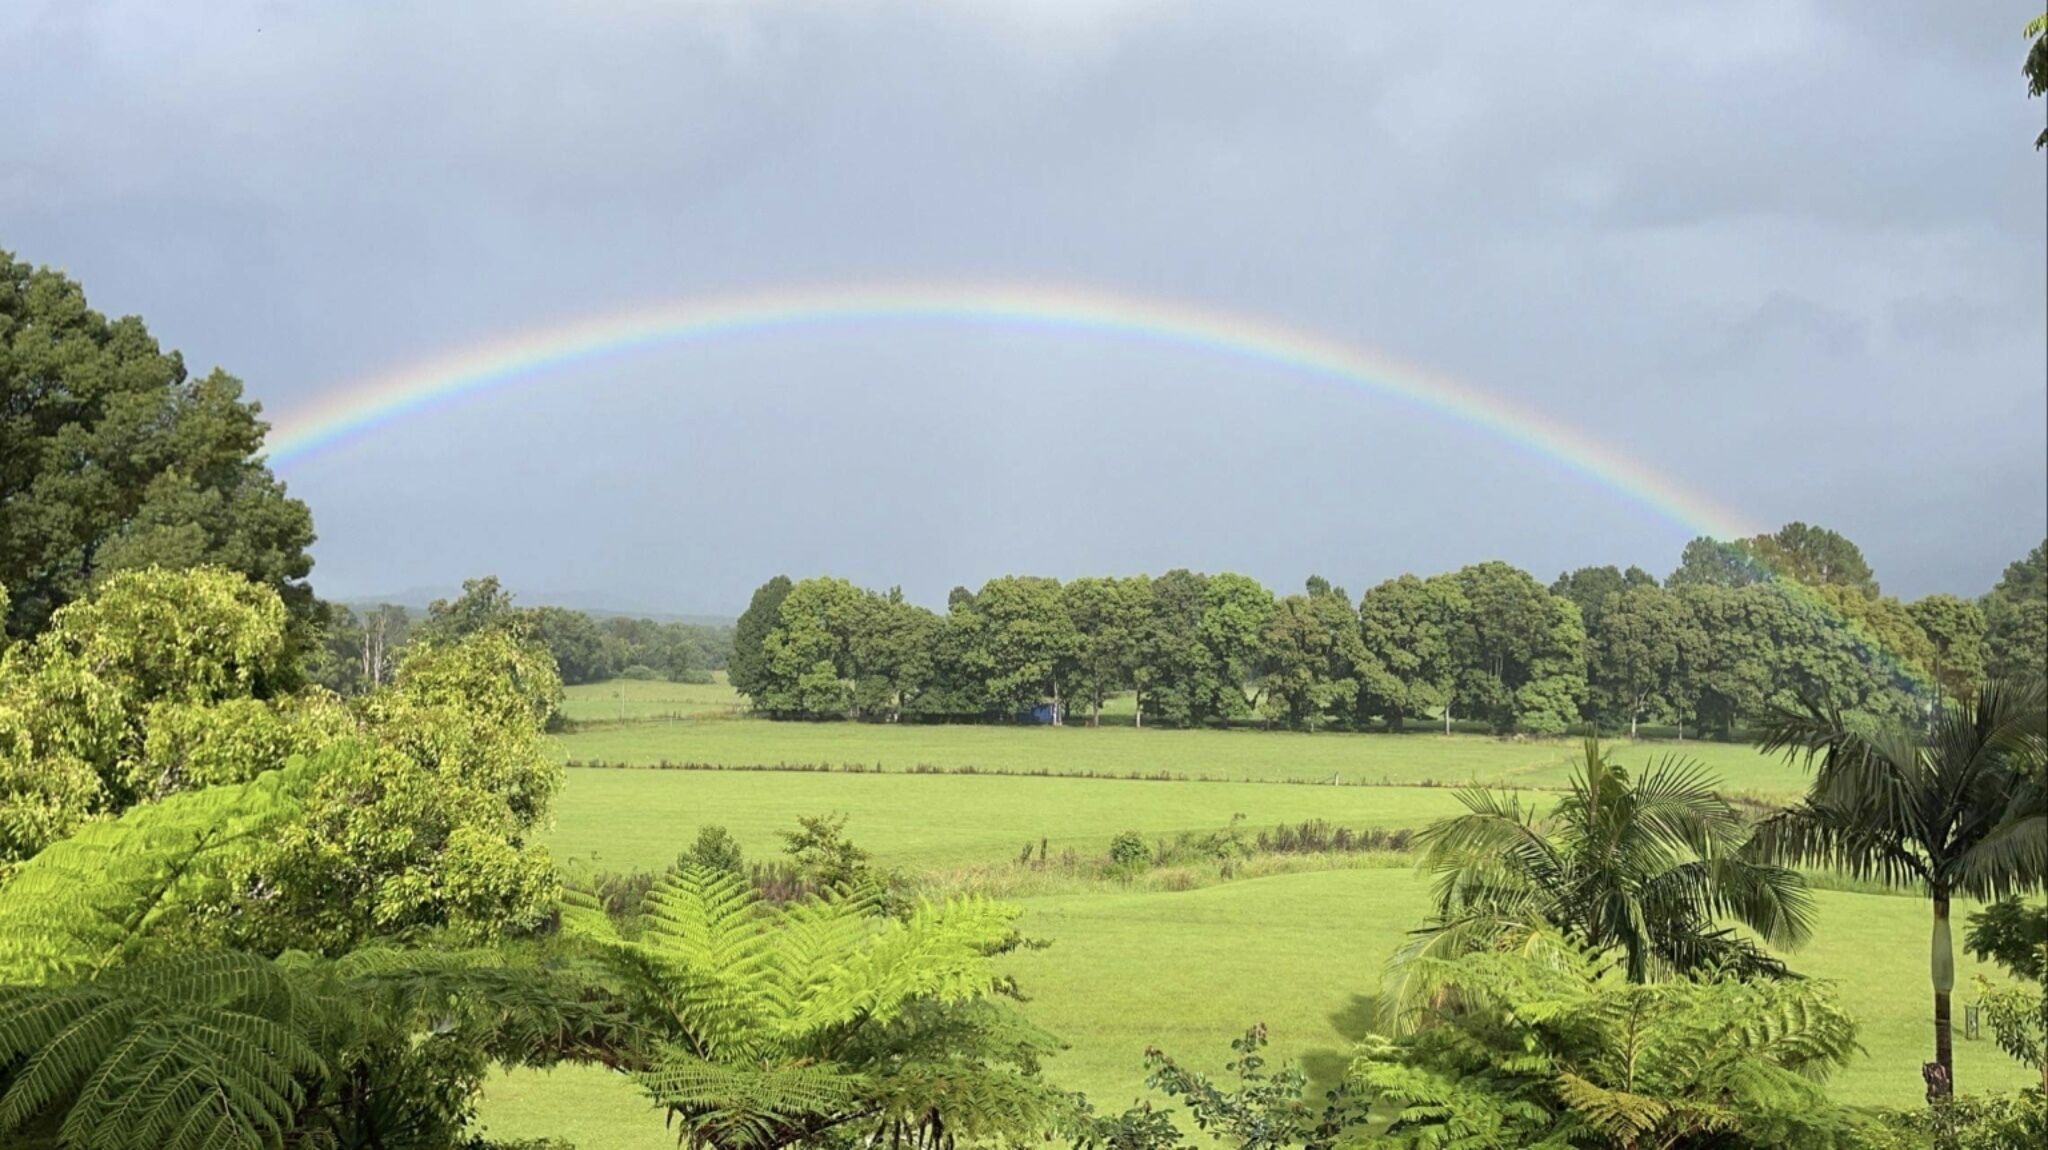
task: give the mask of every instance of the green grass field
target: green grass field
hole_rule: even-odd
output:
[[[1236,780],[1485,781],[1535,787],[1561,784],[1575,746],[1566,742],[1509,742],[1481,736],[1298,734],[1260,732],[792,724],[726,717],[591,728],[557,738],[564,758],[643,762],[880,764],[889,774],[571,769],[549,841],[559,857],[610,870],[665,865],[707,822],[727,826],[755,858],[772,855],[798,815],[845,812],[850,834],[883,864],[921,873],[1012,860],[1027,841],[1096,855],[1124,828],[1155,836],[1216,829],[1241,812],[1252,828],[1316,817],[1356,827],[1419,827],[1457,808],[1453,791],[1440,787],[1307,785],[903,773],[918,764],[1016,771],[1159,772]],[[1368,866],[1215,882],[1182,892],[1077,879],[1019,899],[1025,932],[1054,945],[1011,957],[1032,1017],[1070,1044],[1049,1070],[1060,1085],[1086,1092],[1103,1109],[1120,1109],[1142,1093],[1143,1049],[1155,1044],[1204,1069],[1220,1070],[1230,1039],[1257,1020],[1269,1024],[1275,1056],[1298,1060],[1321,1081],[1340,1073],[1350,1044],[1366,1031],[1383,962],[1425,910],[1424,882],[1408,867]],[[1839,1098],[1859,1104],[1914,1105],[1921,1093],[1918,1066],[1930,1053],[1926,904],[1908,897],[1821,890],[1816,941],[1791,957],[1797,970],[1837,982],[1862,1027],[1867,1054],[1834,1082]],[[670,1148],[675,1140],[628,1082],[592,1069],[500,1077],[489,1089],[483,1116],[494,1137],[564,1136],[587,1147]],[[1620,748],[1627,763],[1678,750],[1702,758],[1730,790],[1788,795],[1800,786],[1799,772],[1741,746],[1645,744]],[[1957,1041],[1958,1078],[1965,1091],[2024,1087],[2030,1073],[1985,1041]],[[631,683],[652,708],[690,693],[716,713],[710,689]],[[610,684],[571,689],[577,706],[597,707]],[[1964,959],[1958,980],[1963,1000],[1977,967]]]
[[[719,718],[671,723],[630,723],[577,731],[557,738],[567,759],[632,763],[683,762],[758,765],[789,763],[858,764],[902,772],[916,766],[1123,775],[1131,772],[1233,780],[1339,780],[1345,783],[1563,785],[1579,746],[1572,740],[1509,740],[1480,735],[1315,733],[1249,730],[1196,730],[1060,727],[775,722],[757,719]],[[1787,795],[1803,789],[1802,772],[1741,744],[1613,743],[1622,760],[1633,767],[1673,753],[1698,759],[1731,791]]]
[[[548,841],[558,857],[612,870],[663,867],[694,838],[701,824],[725,825],[753,857],[780,850],[777,832],[794,828],[799,815],[845,813],[848,833],[885,865],[913,868],[1014,860],[1024,845],[1045,838],[1054,853],[1069,846],[1091,855],[1102,851],[1117,832],[1132,828],[1153,835],[1216,830],[1242,812],[1251,828],[1318,818],[1353,827],[1418,828],[1459,808],[1452,790],[1396,787],[1327,787],[980,776],[573,769],[556,805],[556,826]]]
[[[744,701],[727,683],[724,671],[717,671],[709,684],[677,683],[659,680],[617,680],[566,687],[561,711],[564,718],[580,723],[631,722],[736,712]]]

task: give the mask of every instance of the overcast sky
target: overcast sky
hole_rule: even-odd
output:
[[[75,276],[101,311],[139,314],[195,368],[225,366],[276,416],[369,375],[511,332],[653,301],[791,284],[957,279],[1070,283],[1245,312],[1369,348],[1574,423],[1753,522],[1819,521],[1860,542],[1889,592],[1980,592],[2043,535],[2048,513],[2042,122],[2019,73],[2031,0],[1411,3],[930,2],[305,3],[5,0],[0,23],[0,247]],[[1349,587],[1501,557],[1540,575],[1606,561],[1667,572],[1695,529],[1514,444],[1391,398],[1302,381],[1268,365],[1076,334],[894,324],[745,337],[592,362],[411,418],[279,469],[316,515],[316,587],[337,598],[437,587],[491,571],[532,599],[695,612],[735,612],[765,575],[836,573],[930,601],[994,575],[1236,569],[1288,590],[1315,571]]]

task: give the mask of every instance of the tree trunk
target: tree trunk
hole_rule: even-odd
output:
[[[1950,1097],[1954,1089],[1951,1001],[1955,975],[1950,922],[1950,901],[1945,893],[1933,898],[1933,927],[1931,936],[1930,967],[1934,1000],[1935,1058],[1926,1075],[1930,1103]]]

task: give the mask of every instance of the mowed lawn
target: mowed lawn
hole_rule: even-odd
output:
[[[1220,1071],[1231,1039],[1254,1021],[1268,1024],[1274,1058],[1298,1060],[1318,1082],[1342,1072],[1350,1045],[1369,1028],[1382,964],[1426,907],[1422,880],[1402,870],[1363,870],[1275,876],[1174,893],[1100,892],[1023,900],[1025,933],[1054,944],[1008,960],[1030,1000],[1023,1009],[1071,1047],[1048,1066],[1055,1082],[1086,1093],[1104,1110],[1118,1110],[1143,1094],[1143,1051],[1154,1044],[1204,1071]],[[1912,1106],[1922,1091],[1918,1068],[1932,1049],[1925,967],[1926,905],[1908,897],[1821,892],[1819,935],[1792,960],[1805,974],[1834,980],[1862,1028],[1867,1053],[1834,1081],[1836,1096],[1856,1104]],[[499,1138],[558,1133],[586,1145],[653,1150],[674,1142],[631,1085],[596,1070],[507,1075],[490,1087],[483,1116]],[[1963,1041],[1958,1037],[1958,1079],[1965,1090],[2015,1089],[2029,1084],[2029,1073],[1986,1041]],[[1958,973],[1964,987],[1979,968],[1965,958]]]
[[[1511,739],[1420,731],[1405,734],[1211,730],[1062,727],[778,722],[760,719],[720,717],[698,720],[607,725],[557,736],[556,743],[565,759],[633,763],[708,763],[724,765],[855,764],[901,773],[919,765],[1017,772],[1171,775],[1224,780],[1337,780],[1344,783],[1441,784],[1480,782],[1522,786],[1562,787],[1580,746],[1571,739]],[[1804,788],[1803,772],[1744,744],[1700,743],[1617,743],[1611,744],[1622,762],[1634,768],[1672,754],[1697,760],[1733,791],[1792,796]]]
[[[558,858],[614,871],[667,865],[706,823],[726,826],[752,857],[767,857],[782,849],[778,832],[794,829],[800,815],[846,814],[848,834],[884,865],[911,868],[1002,862],[1016,858],[1024,846],[1045,839],[1054,854],[1070,846],[1087,856],[1103,853],[1114,834],[1131,828],[1153,836],[1218,830],[1242,813],[1249,829],[1318,818],[1349,827],[1418,828],[1461,808],[1450,789],[1407,787],[1342,787],[1018,777],[572,768],[555,806],[555,826],[547,841]]]

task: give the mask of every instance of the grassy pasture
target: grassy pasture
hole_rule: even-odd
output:
[[[637,680],[621,679],[565,687],[562,716],[577,723],[629,722],[665,719],[676,716],[690,717],[733,712],[741,707],[743,700],[728,684],[724,671],[716,671],[710,684],[679,683],[662,680]]]
[[[1574,740],[1505,740],[1487,736],[1417,732],[1404,734],[1102,728],[777,722],[743,717],[696,721],[612,725],[563,734],[556,742],[568,759],[633,763],[692,762],[743,765],[790,763],[861,764],[898,772],[920,765],[1020,772],[1170,774],[1209,779],[1322,781],[1334,777],[1346,783],[1461,784],[1476,781],[1514,786],[1553,787],[1564,784],[1578,746]],[[1622,761],[1634,768],[1671,753],[1699,759],[1730,791],[1788,795],[1804,789],[1802,772],[1745,745],[1716,743],[1613,743]]]
[[[1044,836],[1055,853],[1069,846],[1090,855],[1102,852],[1113,834],[1132,828],[1151,835],[1218,829],[1242,812],[1251,828],[1318,818],[1353,827],[1418,828],[1458,809],[1453,791],[1427,788],[1278,786],[1240,783],[1177,783],[1029,777],[574,769],[556,803],[556,826],[548,842],[558,857],[613,870],[666,866],[704,823],[724,824],[754,858],[780,851],[778,832],[794,828],[798,816],[845,812],[850,836],[885,865],[917,868],[1007,861]]]
[[[1340,1074],[1349,1046],[1369,1027],[1381,965],[1425,907],[1424,884],[1408,870],[1352,870],[1244,880],[1185,892],[1127,893],[1108,886],[1089,894],[1022,900],[1027,934],[1052,941],[1051,948],[1014,955],[1011,964],[1030,1000],[1027,1013],[1071,1044],[1049,1067],[1055,1082],[1087,1093],[1101,1108],[1118,1109],[1142,1094],[1142,1050],[1155,1044],[1205,1069],[1220,1070],[1229,1040],[1255,1020],[1269,1024],[1274,1058],[1298,1059],[1317,1080]],[[1915,899],[1821,891],[1822,920],[1815,942],[1793,957],[1798,970],[1835,981],[1862,1027],[1866,1055],[1835,1080],[1834,1089],[1844,1101],[1863,1104],[1911,1105],[1922,1090],[1917,1069],[1931,1047],[1925,968],[1926,907]],[[594,1070],[515,1074],[492,1085],[485,1114],[500,1137],[560,1131],[588,1146],[655,1149],[673,1142],[629,1085]],[[1957,1040],[1958,1078],[1966,1090],[2013,1089],[2028,1085],[2029,1073],[1989,1043]],[[1966,986],[1978,967],[1964,958],[1958,983]]]
[[[847,812],[849,832],[883,864],[925,873],[1008,862],[1028,841],[1097,855],[1115,832],[1133,828],[1149,836],[1216,829],[1241,812],[1253,828],[1317,817],[1353,827],[1418,827],[1459,808],[1443,786],[1272,786],[1274,780],[1491,782],[1545,788],[1565,781],[1575,743],[1432,734],[1375,735],[1020,727],[946,727],[776,723],[729,716],[729,688],[627,683],[627,701],[662,715],[693,698],[708,718],[598,726],[556,738],[563,758],[639,762],[880,764],[887,773],[573,769],[558,800],[550,842],[559,857],[609,869],[662,866],[708,822],[727,826],[755,858],[774,854],[798,815]],[[1275,1058],[1297,1059],[1320,1081],[1340,1073],[1350,1044],[1367,1029],[1383,961],[1425,912],[1424,880],[1379,858],[1353,867],[1235,879],[1181,891],[1080,880],[1023,887],[1024,930],[1054,945],[1010,957],[1034,1018],[1071,1045],[1049,1068],[1054,1080],[1116,1110],[1142,1093],[1142,1050],[1155,1044],[1206,1070],[1219,1071],[1230,1039],[1256,1020],[1270,1025]],[[1917,1067],[1930,1053],[1926,904],[1912,898],[1822,890],[1816,940],[1791,958],[1799,971],[1835,981],[1862,1027],[1867,1054],[1834,1082],[1839,1098],[1861,1104],[1913,1105],[1922,1093]],[[490,1085],[482,1117],[497,1138],[560,1134],[588,1147],[656,1150],[676,1143],[630,1083],[593,1069],[508,1074]],[[1618,748],[1630,766],[1672,751],[1697,756],[1733,791],[1788,795],[1802,786],[1799,771],[1738,745],[1646,743]],[[1965,1091],[2020,1088],[2031,1076],[1988,1042],[1958,1037],[1958,1077]],[[1203,782],[906,773],[916,764],[989,770],[1167,774],[1241,781]],[[613,683],[570,689],[572,716],[618,706]],[[1964,1002],[1977,965],[1961,957],[1958,982]]]

